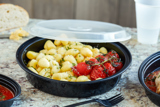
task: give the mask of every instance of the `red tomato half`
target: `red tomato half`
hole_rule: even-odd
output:
[[[119,58],[119,56],[116,51],[112,50],[108,53],[108,55],[113,56]]]
[[[105,72],[103,70],[105,69],[101,66],[94,66],[90,74],[90,76],[91,80],[95,80],[99,78],[106,78],[107,76]]]
[[[116,66],[114,66],[117,72],[123,67],[123,63],[121,62],[114,62],[114,65]]]
[[[85,63],[86,62],[83,62],[79,63],[76,67],[72,67],[73,73],[79,76],[82,75],[88,75],[91,71],[92,70],[90,65]]]
[[[99,63],[98,62],[96,58],[92,58],[88,60],[91,61],[95,64]]]
[[[85,62],[89,62],[91,66],[95,64],[96,64],[100,63],[96,60],[98,59],[92,58],[90,59],[88,59],[90,60]]]
[[[103,62],[105,59],[106,58],[102,55],[99,55],[95,57],[98,61],[99,62]]]
[[[72,70],[75,75],[80,76],[80,74],[77,70],[77,66],[73,66],[75,67],[72,67]]]
[[[116,69],[111,65],[111,63],[106,62],[105,64],[104,62],[105,69],[106,67],[106,71],[108,74],[108,76],[111,76],[115,74],[116,73]]]

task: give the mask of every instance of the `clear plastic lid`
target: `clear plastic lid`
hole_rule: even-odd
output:
[[[94,42],[92,43],[99,42],[114,42],[123,41],[127,40],[131,38],[131,36],[125,32],[125,30],[121,26],[114,24],[102,22],[95,21],[81,20],[66,20],[60,19],[62,20],[53,20],[41,21],[36,24],[37,25],[32,26],[30,30],[30,34],[40,37],[44,38],[60,40],[69,41],[89,42]]]

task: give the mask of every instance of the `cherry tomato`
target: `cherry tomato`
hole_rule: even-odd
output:
[[[73,73],[79,76],[82,75],[88,75],[91,71],[92,70],[90,65],[85,63],[86,62],[83,62],[79,63],[76,67],[72,67]]]
[[[123,67],[123,63],[121,62],[114,62],[113,66],[115,67],[116,71],[118,71]]]
[[[90,59],[88,59],[90,60],[85,62],[85,63],[91,65],[91,66],[95,64],[96,64],[100,63],[96,60],[98,59],[92,58]]]
[[[118,62],[118,59],[120,58],[113,57],[110,62],[112,63],[117,62]]]
[[[107,76],[107,75],[103,70],[105,69],[101,66],[97,65],[98,66],[94,66],[90,74],[90,76],[91,80],[95,80],[99,78],[106,78]]]
[[[105,56],[104,54],[104,59],[107,60],[112,57],[108,54],[106,54]]]
[[[72,70],[75,75],[80,76],[80,74],[77,70],[77,66],[73,66],[75,67],[72,67]]]
[[[119,56],[116,51],[112,50],[108,53],[108,55],[113,56],[119,58]]]
[[[105,58],[103,55],[99,55],[94,58],[96,58],[98,62],[102,62],[106,59]]]
[[[107,62],[105,63],[104,64],[105,68],[108,75],[109,76],[111,76],[115,74],[116,73],[116,69],[111,65],[112,64]]]

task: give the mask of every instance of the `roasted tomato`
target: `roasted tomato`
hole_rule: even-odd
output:
[[[104,69],[102,66],[98,65],[96,66],[94,66],[90,74],[90,76],[91,80],[95,80],[99,78],[106,78],[107,76],[107,74],[103,71]]]
[[[121,62],[114,62],[113,66],[115,67],[116,71],[118,71],[123,67],[123,63]]]
[[[92,58],[85,62],[85,63],[90,65],[91,66],[95,64],[96,64],[100,63],[96,60],[98,59]]]
[[[102,62],[106,59],[105,58],[103,55],[99,55],[94,58],[96,58],[98,62]]]
[[[106,54],[105,56],[104,54],[104,59],[107,60],[112,57],[108,54]]]
[[[116,73],[116,69],[111,65],[111,63],[106,62],[105,64],[104,62],[105,69],[107,70],[105,70],[109,77],[110,76],[111,76],[115,74]]]
[[[78,76],[80,76],[80,74],[77,70],[77,66],[75,66],[71,68],[74,74]]]
[[[72,67],[72,69],[75,75],[79,75],[77,76],[84,75],[88,75],[91,71],[92,69],[90,65],[85,63],[86,62],[82,62],[80,63],[76,66]]]
[[[112,50],[107,54],[110,55],[112,57],[113,56],[119,58],[119,56],[116,51]]]
[[[123,63],[122,63],[120,58],[114,58],[109,62],[111,63],[114,68],[115,66],[116,71],[118,71],[123,67]]]

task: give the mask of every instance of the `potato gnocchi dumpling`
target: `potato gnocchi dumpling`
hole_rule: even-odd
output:
[[[61,45],[61,41],[60,40],[56,40],[55,39],[54,44],[57,46]]]
[[[81,54],[78,54],[76,57],[77,64],[78,63],[83,62],[84,58],[85,57]]]
[[[37,67],[37,62],[38,64],[37,60],[33,59],[28,63],[28,66],[33,67],[35,70]]]
[[[64,45],[64,46],[68,44],[68,41],[61,41],[62,45]]]
[[[57,62],[58,62],[59,64],[62,59],[63,58],[61,54],[55,54],[54,57]]]
[[[29,51],[28,50],[27,55],[28,59],[35,59],[37,57],[38,53],[37,52]]]
[[[44,57],[42,58],[38,61],[38,66],[46,68],[50,67],[50,64],[48,60]]]
[[[52,75],[52,79],[59,80],[65,79],[69,76],[68,75],[67,73],[56,73]]]
[[[65,56],[67,55],[71,55],[75,57],[79,52],[79,50],[75,49],[70,49],[66,51]]]
[[[88,48],[84,48],[86,47],[82,48],[80,52],[83,56],[88,57],[92,57],[93,56],[93,52]]]
[[[93,57],[97,57],[95,56],[100,55],[100,52],[98,48],[94,48],[93,50],[92,48],[93,56]]]
[[[57,50],[55,49],[51,49],[47,51],[46,54],[51,55],[55,55],[57,52]]]
[[[43,53],[39,53],[36,58],[37,62],[38,61],[46,55]]]
[[[58,48],[57,53],[62,55],[63,57],[65,55],[66,51],[67,50],[63,47],[59,47],[61,48]]]
[[[66,61],[62,64],[61,71],[61,72],[65,72],[71,70],[72,65],[73,67],[72,63],[68,62],[70,61]]]
[[[108,53],[106,48],[104,47],[102,47],[99,49],[101,53],[106,54]]]
[[[93,48],[93,47],[89,45],[86,45],[85,48],[89,48],[91,51]]]
[[[46,42],[44,46],[44,49],[48,50],[53,49],[57,48],[56,47],[51,40],[50,40],[46,41]]]
[[[89,80],[87,76],[79,76],[76,80],[77,82],[81,82],[90,81],[90,78]]]
[[[28,69],[29,69],[33,72],[37,74],[39,73],[32,67],[28,67]]]
[[[46,68],[42,69],[39,73],[39,75],[44,76],[45,76],[46,73],[50,71],[50,68]]]
[[[77,65],[77,62],[75,58],[71,55],[68,55],[63,58],[65,59],[63,60],[68,61],[73,64],[73,66]]]
[[[42,53],[46,55],[48,51],[48,50],[43,49],[43,50],[40,51],[40,53]]]
[[[29,60],[27,65],[28,69],[35,73],[48,78],[62,81],[81,82],[87,81],[91,81],[90,76],[78,76],[74,74],[71,68],[71,67],[75,66],[79,63],[86,61],[100,54],[107,54],[107,50],[105,47],[101,47],[100,49],[92,47],[93,46],[83,44],[79,42],[70,41],[66,41],[56,40],[53,42],[51,40],[47,40],[44,45],[44,49],[40,50],[39,52],[29,51],[28,51],[26,55]]]

